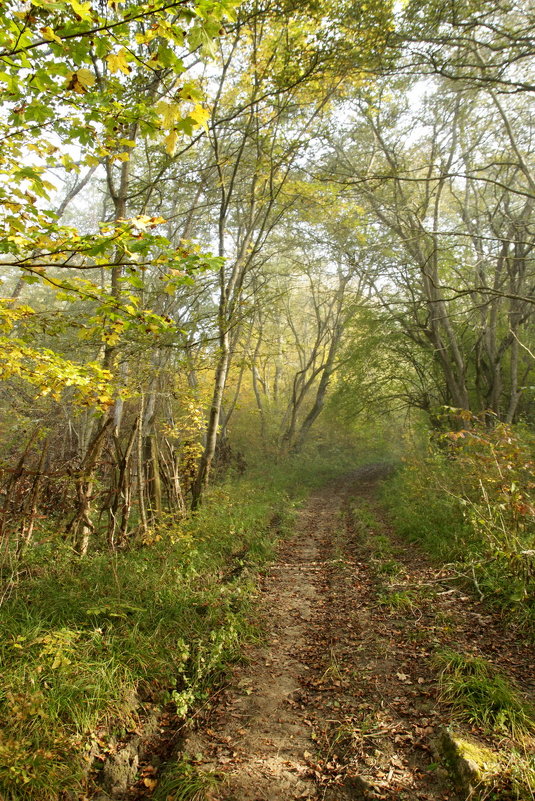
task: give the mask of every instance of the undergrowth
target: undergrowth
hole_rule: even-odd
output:
[[[44,542],[28,552],[24,576],[0,610],[3,634],[0,650],[0,798],[4,801],[54,801],[63,793],[83,790],[95,751],[105,755],[108,737],[120,738],[139,725],[139,711],[146,702],[162,704],[173,699],[181,716],[206,695],[210,686],[239,655],[242,642],[253,634],[250,611],[254,598],[254,572],[272,556],[276,539],[287,530],[296,501],[334,470],[327,462],[317,468],[296,463],[274,466],[268,474],[258,469],[248,477],[235,478],[212,488],[198,514],[182,522],[164,521],[145,543],[129,551],[97,553],[80,559],[61,542]]]
[[[382,496],[398,533],[410,541],[418,541],[437,560],[449,564],[450,570],[465,582],[470,582],[478,596],[508,612],[512,621],[535,635],[535,469],[534,465],[535,443],[529,432],[500,424],[491,426],[464,411],[460,421],[454,416],[450,423],[457,423],[456,429],[442,434],[432,433],[426,442],[412,443],[408,450],[402,467],[384,483]]]

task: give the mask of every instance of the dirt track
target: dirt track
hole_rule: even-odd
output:
[[[295,536],[281,546],[278,558],[262,581],[261,613],[268,633],[264,647],[250,647],[247,665],[240,665],[198,729],[188,735],[184,751],[201,772],[215,772],[221,780],[209,796],[216,801],[288,801],[292,799],[422,801],[450,801],[466,797],[455,792],[445,769],[438,764],[433,744],[440,728],[451,721],[437,702],[437,672],[432,655],[437,645],[464,642],[469,649],[488,654],[503,669],[508,667],[529,693],[532,678],[529,645],[508,645],[500,633],[500,625],[476,599],[465,595],[420,553],[396,541],[377,504],[375,486],[382,471],[379,465],[359,471],[342,483],[327,487],[313,495],[299,516]]]

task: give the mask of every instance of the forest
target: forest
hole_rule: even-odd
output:
[[[535,9],[527,0],[6,0],[0,6],[0,199],[3,233],[0,243],[0,801],[374,801],[528,801],[535,798],[535,297]]]

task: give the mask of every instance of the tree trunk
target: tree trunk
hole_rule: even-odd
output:
[[[220,352],[216,372],[212,400],[206,434],[206,444],[200,460],[195,480],[192,486],[192,500],[191,507],[194,511],[199,505],[203,493],[207,485],[214,456],[216,451],[218,430],[223,397],[230,360],[230,347],[228,331],[223,331],[220,340]]]

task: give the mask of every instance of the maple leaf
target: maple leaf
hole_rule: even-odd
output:
[[[86,20],[91,20],[91,2],[80,3],[78,0],[69,0],[71,6],[76,15],[81,19]]]
[[[49,26],[44,26],[46,27],[41,28],[41,32],[44,38],[49,41],[54,41],[62,45],[62,41]]]
[[[162,126],[165,128],[172,128],[174,124],[180,117],[180,106],[176,103],[169,103],[165,101],[160,101],[157,106],[157,112],[162,118]]]
[[[82,68],[77,70],[76,74],[79,83],[86,87],[90,87],[94,85],[96,81],[96,77],[90,69]]]
[[[194,120],[197,124],[203,128],[208,132],[208,127],[207,122],[210,117],[210,111],[207,109],[199,105],[196,105],[193,110],[189,112],[189,117]]]
[[[128,66],[127,59],[127,54],[125,49],[121,48],[118,53],[112,53],[105,57],[112,75],[113,74],[120,71],[127,75],[131,72],[131,68]]]

